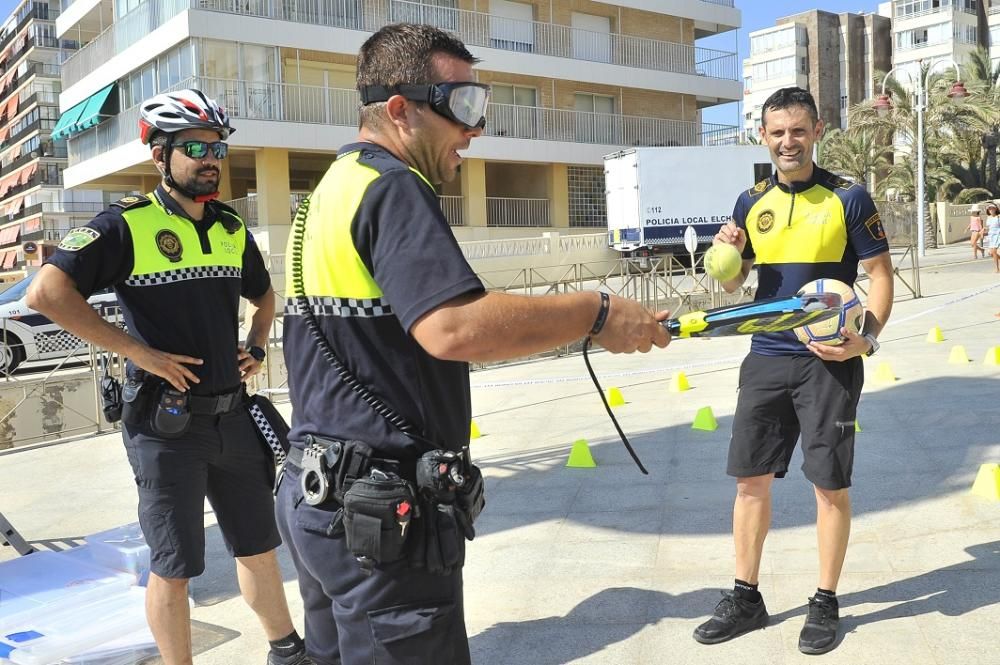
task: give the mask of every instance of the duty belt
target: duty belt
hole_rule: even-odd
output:
[[[207,396],[189,395],[189,408],[192,413],[198,415],[217,415],[227,413],[233,410],[242,404],[243,391],[241,386],[228,393],[212,396]]]

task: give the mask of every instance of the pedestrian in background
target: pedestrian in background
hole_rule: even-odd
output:
[[[970,241],[973,251],[973,256],[974,260],[979,258],[980,251],[985,259],[986,253],[986,247],[984,243],[985,228],[980,209],[978,205],[973,205],[970,209],[970,217],[969,224],[966,231],[970,233]]]

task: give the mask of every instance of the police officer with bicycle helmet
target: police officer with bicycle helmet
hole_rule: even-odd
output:
[[[141,104],[140,140],[151,148],[151,157],[163,180],[154,191],[117,200],[85,226],[70,230],[37,276],[28,293],[28,305],[85,340],[128,358],[127,380],[122,392],[123,439],[138,489],[140,525],[152,553],[146,616],[166,665],[187,665],[192,662],[188,580],[204,572],[205,539],[203,505],[206,496],[212,505],[228,551],[235,557],[241,592],[259,619],[270,644],[268,665],[306,665],[311,663],[291,622],[275,551],[280,542],[273,511],[274,457],[258,437],[248,411],[244,382],[260,370],[274,309],[274,295],[263,259],[243,220],[233,209],[217,201],[221,168],[230,148],[226,141],[234,131],[224,109],[196,89],[159,94]],[[103,320],[85,301],[92,292],[113,286],[123,312],[127,332]],[[249,329],[245,344],[239,340],[239,298],[247,298]]]

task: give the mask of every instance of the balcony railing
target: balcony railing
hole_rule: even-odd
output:
[[[488,109],[485,134],[489,136],[620,146],[642,146],[665,145],[689,146],[718,143],[718,136],[736,132],[733,126],[618,114],[590,113],[569,110],[499,104],[491,104]],[[221,103],[233,117],[263,120],[356,127],[358,122],[358,96],[355,90],[276,83],[256,83],[231,79],[198,78],[187,80],[182,84],[196,87]],[[69,165],[75,165],[137,138],[138,106],[69,139]]]
[[[486,197],[487,207],[487,225],[493,227],[546,227],[551,226],[549,214],[549,199],[525,198]]]
[[[69,56],[62,64],[63,90],[67,89],[116,55],[146,36],[175,16],[191,6],[197,6],[198,0],[146,0],[125,15],[118,19],[91,41]]]
[[[464,197],[460,195],[440,195],[438,198],[444,215],[450,226],[465,226],[463,207],[463,201]]]
[[[56,214],[81,214],[93,218],[106,207],[103,203],[89,202],[43,202],[26,207],[15,215],[1,218],[5,223],[19,219],[24,219],[39,214],[47,215]],[[21,240],[32,240],[38,238],[26,236],[39,230],[22,223],[21,230]],[[45,223],[45,228],[50,230],[51,224]]]
[[[388,23],[404,21],[426,23],[454,32],[468,45],[615,64],[630,67],[690,74],[735,81],[739,78],[737,54],[678,43],[618,34],[591,32],[564,25],[534,21],[520,21],[467,10],[454,9],[399,0],[380,1],[364,0],[146,0],[68,58],[63,65],[63,85],[67,88],[184,10],[190,8],[373,32]]]
[[[730,7],[734,7],[734,0],[699,0],[702,2],[724,6]]]
[[[258,198],[255,194],[248,196],[224,202],[235,210],[236,210],[247,226],[251,228],[259,226]],[[307,194],[299,193],[291,193],[289,197],[290,214],[292,217]]]

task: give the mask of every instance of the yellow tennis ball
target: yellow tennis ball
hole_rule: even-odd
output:
[[[740,272],[742,260],[739,250],[733,245],[724,243],[714,245],[708,249],[704,257],[704,266],[707,273],[716,280],[724,282],[735,278]]]

